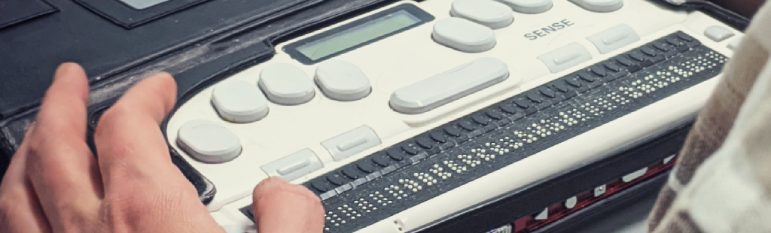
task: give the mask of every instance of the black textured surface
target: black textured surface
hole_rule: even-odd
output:
[[[318,2],[323,0],[224,0],[212,1],[160,18],[150,23],[128,30],[111,22],[71,0],[50,0],[50,4],[60,11],[56,13],[48,15],[0,30],[0,79],[0,120],[35,106],[50,83],[52,74],[59,63],[69,61],[79,62],[85,67],[93,84],[116,73],[139,65],[161,55],[168,55],[176,50],[190,46],[199,41],[237,27],[242,24],[268,17],[294,5]],[[115,0],[98,2],[117,2]]]
[[[342,185],[328,184],[336,188],[329,190],[315,190],[322,199],[326,210],[326,232],[351,232],[362,228],[402,211],[559,143],[625,115],[715,76],[721,71],[726,57],[702,45],[695,39],[682,32],[677,32],[653,42],[548,83],[441,126],[432,131],[443,130],[450,139],[429,149],[417,145],[420,138],[431,133],[425,133],[364,158],[351,165],[370,162],[382,153],[406,152],[409,156],[404,160],[371,172],[366,176]],[[488,122],[477,118],[482,113],[498,114],[503,110],[506,117],[486,125],[478,122]],[[326,177],[340,173],[344,167],[309,181],[309,188],[314,189],[319,183],[328,182]],[[605,72],[603,77],[594,73],[591,69],[598,69],[599,65],[621,67],[618,72],[610,73]],[[668,42],[665,49],[652,48],[654,43]],[[619,58],[632,58],[625,64],[615,64]],[[569,88],[558,92],[554,91],[558,85]],[[513,105],[517,108],[506,107]]]
[[[9,27],[13,25],[22,23],[40,16],[55,12],[56,9],[43,0],[4,0],[0,2],[0,30],[6,27]]]
[[[168,15],[183,11],[193,6],[210,0],[170,0],[144,9],[138,10],[118,0],[74,0],[83,6],[89,9],[93,12],[125,28],[129,29],[134,28],[161,18]]]

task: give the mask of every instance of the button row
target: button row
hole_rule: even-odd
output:
[[[267,99],[276,104],[287,105],[297,105],[305,103],[314,98],[315,92],[313,81],[301,70],[295,66],[288,64],[274,64],[263,68],[257,85],[253,85],[244,81],[236,80],[229,80],[216,85],[213,90],[211,100],[213,106],[222,119],[236,123],[248,123],[260,120],[268,114],[269,110]],[[336,60],[332,60],[320,64],[316,70],[315,81],[324,94],[331,99],[341,101],[354,101],[364,98],[370,94],[372,89],[369,79],[357,66],[347,62]]]
[[[189,155],[199,161],[207,163],[223,163],[233,160],[241,154],[242,148],[239,138],[226,128],[219,124],[203,120],[195,120],[182,125],[178,132],[177,144]],[[371,128],[365,125],[331,138],[320,143],[336,161],[341,160],[381,144],[381,140]],[[266,173],[272,176],[280,176],[288,180],[292,180],[320,169],[322,165],[316,154],[311,149],[304,149],[265,165],[261,167]]]
[[[539,56],[538,59],[542,61],[552,73],[561,72],[584,62],[591,60],[592,56],[584,46],[575,42],[551,51]],[[632,28],[627,25],[622,24],[592,35],[586,38],[602,53],[608,53],[638,41],[640,40],[639,35]]]
[[[501,0],[497,1],[489,0],[454,0],[451,7],[450,18],[438,20],[435,24],[432,36],[437,43],[463,52],[474,53],[482,52],[492,49],[496,44],[496,37],[493,29],[499,29],[509,26],[514,20],[514,16],[508,8],[518,12],[533,14],[547,11],[553,7],[553,0]],[[620,9],[623,5],[623,0],[570,0],[577,5],[588,10],[598,12],[611,12]],[[629,40],[634,40],[634,37],[628,37],[626,28],[620,28],[615,31],[606,32],[616,37],[606,38],[599,38],[596,45],[604,47],[600,50],[612,50],[616,44],[621,44]]]

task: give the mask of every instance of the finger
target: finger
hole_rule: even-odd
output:
[[[200,200],[193,186],[172,163],[165,139],[160,128],[161,122],[174,107],[176,96],[176,86],[172,77],[166,73],[161,73],[143,80],[126,92],[117,103],[103,114],[95,133],[95,140],[99,163],[105,189],[105,201],[107,209],[116,221],[127,221],[140,229],[144,226],[154,226],[158,219],[146,218],[148,214],[154,216],[173,216],[188,221],[165,223],[164,227],[171,229],[187,229],[180,232],[216,232],[220,230]],[[134,230],[134,232],[169,232],[161,229]],[[193,221],[197,225],[189,225]]]
[[[32,131],[27,141],[27,173],[35,193],[53,230],[58,231],[76,227],[96,211],[101,193],[101,187],[94,184],[99,180],[94,159],[86,143],[86,111],[88,99],[88,82],[84,70],[78,65],[71,63],[63,64],[57,69],[53,83],[46,93],[37,118],[36,126]]]
[[[27,151],[27,143],[23,143],[14,155],[7,170],[0,186],[0,232],[26,232],[35,233],[50,232],[50,228],[34,193],[31,185],[25,175]],[[32,129],[28,129],[26,139]]]
[[[138,188],[131,185],[145,185],[144,190],[153,184],[163,186],[174,184],[179,181],[184,181],[184,178],[176,167],[171,162],[167,146],[160,127],[162,121],[174,106],[176,95],[176,86],[171,76],[163,72],[143,80],[126,92],[122,98],[102,116],[95,132],[95,139],[100,168],[106,191],[119,186],[129,189]],[[184,183],[189,185],[189,181]]]
[[[324,211],[319,198],[302,186],[290,184],[279,178],[272,177],[263,181],[254,189],[253,196],[253,210],[258,232],[263,233],[304,232],[313,233],[318,232],[322,232],[324,221]]]

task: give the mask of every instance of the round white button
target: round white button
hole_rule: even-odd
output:
[[[260,75],[259,85],[265,93],[269,100],[275,103],[285,105],[297,105],[305,103],[311,100],[315,95],[315,89],[312,80],[301,70],[293,65],[280,63],[271,65],[264,68]]]
[[[508,5],[513,10],[521,13],[532,14],[542,13],[550,10],[553,6],[553,0],[497,0]]]
[[[452,5],[451,12],[452,16],[464,18],[489,27],[493,29],[497,29],[505,27],[511,24],[514,19],[512,12],[504,4],[490,0],[455,0]]]
[[[186,123],[179,128],[177,142],[178,146],[190,156],[202,162],[211,163],[222,163],[233,160],[240,155],[242,149],[239,138],[234,134],[224,127],[212,122],[201,120],[194,120]]]
[[[572,209],[576,207],[577,203],[578,200],[576,196],[573,196],[565,201],[564,206],[568,209]]]
[[[248,82],[240,80],[229,80],[218,84],[213,89],[211,102],[221,117],[225,120],[237,123],[247,123],[259,120],[266,116],[269,112],[268,103],[266,99],[258,88]]]
[[[584,9],[591,11],[598,12],[612,12],[618,10],[623,7],[623,0],[570,0]]]
[[[330,60],[319,65],[316,71],[315,79],[322,92],[331,99],[342,101],[353,101],[361,99],[367,96],[371,93],[371,85],[366,75],[356,66],[348,62],[337,60]]]
[[[496,44],[495,32],[492,29],[465,19],[457,18],[451,17],[453,18],[447,18],[437,21],[432,34],[435,41],[441,44],[454,49],[465,52],[482,52],[492,49]]]

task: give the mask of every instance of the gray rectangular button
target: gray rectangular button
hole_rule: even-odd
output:
[[[538,57],[549,69],[552,73],[556,73],[567,69],[586,61],[591,60],[592,56],[587,50],[586,48],[579,44],[574,42],[563,47],[554,50]]]
[[[369,126],[364,125],[322,142],[321,145],[330,153],[334,160],[338,161],[356,154],[372,147],[380,144],[381,140],[373,130]]]
[[[304,149],[272,162],[261,167],[264,172],[271,176],[279,176],[289,181],[299,178],[323,167],[320,161],[314,152],[309,149]]]
[[[506,63],[498,59],[487,57],[485,58],[480,58],[474,61],[433,76],[429,78],[399,89],[393,92],[389,102],[390,106],[397,112],[408,114],[420,114],[479,91],[501,82],[509,78],[509,71]],[[513,82],[518,82],[518,79]]]
[[[634,29],[627,25],[622,24],[590,36],[587,39],[592,42],[599,51],[604,54],[615,50],[640,40],[639,36],[634,30]]]

